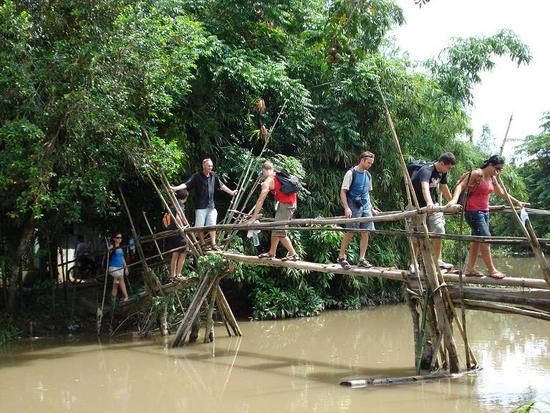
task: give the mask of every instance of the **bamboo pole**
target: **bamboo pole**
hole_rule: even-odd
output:
[[[154,235],[154,233],[150,224],[147,218],[145,211],[141,211],[149,231],[151,235]],[[164,261],[164,257],[158,244],[156,239],[154,238],[153,237],[153,241],[159,255],[162,261]]]
[[[378,268],[374,267],[368,268],[352,267],[352,269],[346,270],[339,265],[334,263],[323,264],[304,261],[298,261],[294,262],[277,259],[261,259],[256,256],[250,256],[224,251],[218,252],[210,252],[207,254],[219,254],[229,259],[247,264],[285,268],[290,268],[312,272],[318,272],[357,276],[365,276],[385,279],[403,282],[403,275],[408,275],[408,270],[404,270],[393,268]],[[464,276],[464,282],[468,283],[484,285],[518,287],[525,288],[550,289],[544,280],[527,278],[511,277],[506,277],[502,279],[497,279],[489,277],[480,277]],[[446,284],[460,282],[457,274],[446,273],[442,275]],[[413,278],[411,282],[416,282]]]
[[[145,255],[140,242],[139,243],[139,238],[129,209],[122,190],[119,183],[118,188],[121,200],[124,207],[126,211],[129,222],[131,227],[131,231],[136,243],[136,248],[141,262],[143,266],[145,276],[146,284],[145,282],[146,287],[153,291],[158,290],[162,296],[163,295],[162,286],[160,282],[156,276],[152,273],[147,265]]]
[[[506,131],[504,136],[502,144],[500,148],[500,152],[499,153],[501,157],[503,153],[503,152],[508,136],[510,128],[513,118],[513,112],[510,116]]]
[[[199,314],[202,305],[212,287],[216,281],[217,277],[211,277],[206,273],[199,285],[199,286],[190,306],[189,307],[177,330],[176,335],[172,344],[171,347],[179,347],[184,345],[185,338],[190,331],[193,322]]]
[[[459,372],[459,366],[457,350],[452,331],[452,325],[446,314],[445,303],[445,296],[446,288],[440,284],[441,274],[436,264],[426,224],[416,216],[417,221],[424,234],[424,239],[419,242],[426,276],[432,293],[433,301],[437,317],[438,328],[440,328],[445,338],[444,342],[449,358],[449,372],[454,373]],[[402,171],[405,178],[406,184],[410,191],[413,202],[417,212],[421,212],[419,205],[414,189],[411,178],[408,172],[399,141],[386,100],[378,82],[377,81],[376,86],[380,95],[383,104],[384,112],[394,143],[396,146]]]
[[[532,226],[531,226],[529,230],[523,225],[519,216],[517,212],[514,208],[512,200],[501,178],[497,177],[498,182],[501,186],[505,194],[507,201],[512,209],[513,215],[516,221],[519,225],[529,241],[529,244],[534,254],[540,265],[543,277],[546,282],[550,287],[550,266],[546,259],[538,242]]]
[[[220,279],[217,277],[210,291],[210,299],[208,303],[208,310],[206,316],[206,322],[204,339],[203,341],[204,343],[213,342],[215,338],[214,334],[214,329],[213,314],[215,306],[217,293]]]
[[[218,284],[218,291],[217,298],[219,303],[219,307],[221,307],[225,314],[225,316],[235,335],[238,336],[242,336],[242,332],[236,319],[234,315],[220,286]]]
[[[438,373],[433,374],[419,375],[399,377],[377,378],[355,379],[345,380],[340,383],[341,385],[353,388],[361,388],[385,385],[400,384],[445,379],[462,377],[462,374]]]
[[[534,318],[547,321],[550,321],[550,314],[539,311],[529,310],[507,305],[491,303],[482,302],[474,300],[465,300],[466,308],[476,310],[487,311],[497,313],[511,314],[515,314]]]

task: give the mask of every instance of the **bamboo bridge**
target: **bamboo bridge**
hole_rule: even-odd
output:
[[[179,216],[185,217],[171,189],[171,185],[163,171],[151,170],[129,154],[137,169],[143,173],[154,188],[165,210],[169,211],[178,229],[155,234],[145,216],[150,235],[139,237],[121,187],[120,196],[128,217],[140,260],[133,265],[142,265],[146,289],[142,297],[158,296],[162,297],[192,285],[197,287],[190,305],[184,309],[172,345],[178,347],[197,339],[201,313],[205,315],[205,342],[214,340],[213,313],[217,309],[229,335],[242,335],[238,324],[220,286],[222,279],[233,274],[237,262],[247,265],[289,268],[317,273],[332,273],[347,276],[375,277],[404,283],[404,297],[411,315],[414,338],[415,367],[418,375],[421,371],[453,374],[475,370],[479,367],[475,356],[468,343],[465,311],[471,309],[521,315],[550,321],[550,267],[544,255],[542,247],[550,244],[550,240],[537,237],[529,221],[522,222],[508,194],[508,206],[492,208],[494,212],[511,214],[523,233],[523,237],[478,237],[459,234],[437,235],[429,233],[425,223],[426,214],[437,212],[460,215],[461,207],[446,208],[438,207],[429,211],[419,206],[391,117],[382,93],[379,89],[392,138],[397,150],[407,190],[407,199],[414,209],[409,211],[389,211],[370,217],[348,219],[343,217],[298,219],[287,221],[248,223],[247,213],[252,196],[261,178],[253,173],[270,139],[266,139],[260,155],[254,156],[251,151],[237,186],[239,192],[232,200],[225,218],[219,225],[197,229],[190,226],[185,219],[179,224],[169,206],[173,204]],[[337,225],[366,222],[403,222],[407,220],[414,222],[419,230],[377,230],[368,232],[407,238],[416,273],[396,268],[352,268],[347,270],[336,264],[301,261],[290,262],[277,259],[266,260],[227,250],[231,240],[240,231],[285,229],[295,231],[349,231]],[[465,276],[461,267],[454,273],[442,273],[433,254],[431,239],[439,237],[460,243],[471,241],[495,244],[522,245],[530,248],[541,268],[541,278],[537,279],[509,276],[503,279]],[[151,268],[162,254],[157,241],[176,234],[186,237],[195,257],[211,254],[222,258],[223,267],[207,269],[199,278],[163,286]],[[194,233],[198,231],[217,231],[223,251],[202,251]],[[162,311],[149,319],[161,319],[161,333],[168,334],[166,305]],[[145,243],[154,243],[158,253],[147,258],[141,245]],[[455,338],[455,331],[463,341],[464,357],[460,357]],[[550,215],[550,211],[527,209],[531,215]],[[412,253],[414,241],[420,249],[418,261]],[[268,133],[268,138],[279,120],[280,114]],[[100,329],[103,308],[102,303],[98,325]],[[432,373],[414,379],[434,377]],[[506,188],[499,177],[499,182],[507,194]]]

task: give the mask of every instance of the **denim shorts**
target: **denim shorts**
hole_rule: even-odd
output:
[[[465,219],[472,231],[472,235],[477,236],[491,236],[489,225],[489,211],[465,211]]]
[[[358,208],[354,206],[352,201],[349,206],[352,212],[351,218],[368,217],[372,217],[372,207],[369,205]],[[362,222],[360,223],[352,223],[344,225],[347,228],[359,228],[363,229],[374,230],[375,227],[373,222]]]
[[[207,208],[205,209],[197,209],[195,212],[195,227],[200,227],[216,225],[217,217],[217,210],[214,208]]]

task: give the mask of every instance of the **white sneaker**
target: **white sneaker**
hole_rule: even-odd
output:
[[[414,264],[410,264],[409,269],[410,274],[415,275],[416,273],[416,272]]]
[[[440,269],[444,269],[449,270],[453,268],[454,266],[455,265],[448,263],[443,262],[445,261],[439,260],[438,261],[438,265]]]

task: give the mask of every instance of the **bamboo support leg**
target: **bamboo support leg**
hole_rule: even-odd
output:
[[[178,347],[183,345],[186,337],[190,331],[192,323],[198,315],[201,307],[209,292],[216,281],[216,277],[210,277],[206,274],[202,280],[192,302],[178,328],[172,347]]]
[[[210,294],[210,299],[208,305],[209,305],[206,317],[206,323],[204,339],[204,343],[213,342],[215,338],[214,333],[214,328],[213,315],[215,307],[217,292],[217,287],[219,283],[219,279],[217,279],[212,288]]]
[[[217,286],[219,300],[223,309],[226,318],[233,331],[236,336],[243,336],[237,321],[221,289],[218,284],[218,288]]]
[[[166,336],[169,334],[168,323],[168,313],[167,304],[164,304],[162,310],[159,315],[159,320],[161,336]]]

